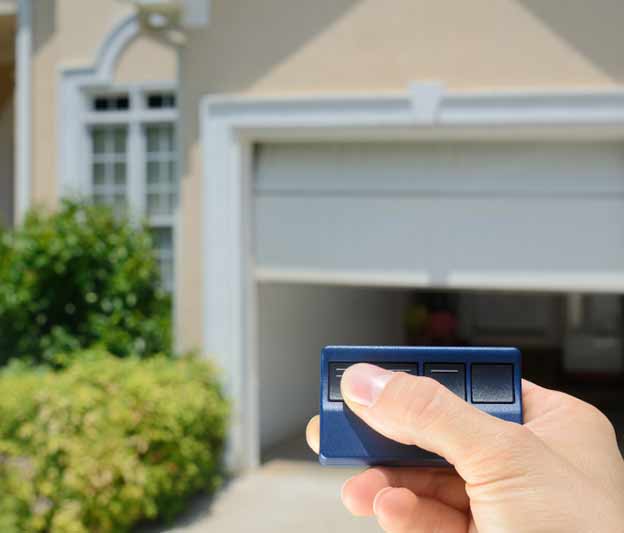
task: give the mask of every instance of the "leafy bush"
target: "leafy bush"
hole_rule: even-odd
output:
[[[193,359],[121,359],[89,351],[64,370],[53,372],[42,368],[30,369],[11,365],[0,374],[0,525],[1,532],[97,533],[126,531],[138,521],[158,516],[169,519],[181,509],[188,495],[200,489],[214,489],[219,483],[219,468],[227,409],[211,368],[204,363]]]
[[[11,357],[28,358],[36,362],[53,362],[57,353],[71,353],[98,344],[117,356],[137,355],[141,356],[170,351],[171,331],[171,315],[169,298],[159,287],[159,274],[149,233],[126,220],[116,218],[109,209],[68,201],[55,214],[32,211],[19,229],[0,235],[0,366]]]

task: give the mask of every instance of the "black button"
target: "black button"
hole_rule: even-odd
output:
[[[437,381],[446,387],[458,396],[465,400],[466,398],[465,371],[465,364],[449,363],[450,364],[439,363],[425,363],[424,368],[424,375]]]
[[[471,372],[472,382],[472,403],[514,403],[513,373],[513,364],[473,364]]]
[[[340,388],[341,380],[345,370],[350,366],[357,363],[351,362],[344,363],[330,363],[329,368],[329,401],[343,401]],[[403,372],[414,375],[418,375],[418,363],[384,363],[366,362],[388,370],[391,370],[397,372]]]

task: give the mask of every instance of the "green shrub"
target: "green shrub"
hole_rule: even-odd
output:
[[[53,362],[58,353],[72,353],[98,344],[119,357],[134,354],[140,356],[169,352],[171,339],[171,314],[169,297],[160,289],[158,269],[148,232],[124,219],[120,220],[108,209],[67,200],[58,212],[51,214],[35,211],[31,212],[22,226],[14,231],[0,235],[0,366],[10,358],[28,358],[35,362]]]
[[[133,358],[121,359],[89,351],[67,368],[56,373],[42,368],[32,369],[11,365],[0,374],[0,530],[4,533],[22,532],[85,533],[123,532],[142,519],[159,517],[169,519],[180,510],[190,494],[201,489],[213,490],[218,484],[227,410],[211,367],[197,360],[156,358],[141,360]]]

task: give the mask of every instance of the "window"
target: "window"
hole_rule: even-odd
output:
[[[150,227],[164,287],[171,292],[174,285],[174,222],[179,196],[178,186],[175,94],[170,91],[158,92],[154,91],[146,92],[138,88],[132,88],[126,93],[97,94],[91,95],[87,123],[90,139],[90,190],[94,203],[110,205],[118,216],[127,213],[142,220],[146,219]]]

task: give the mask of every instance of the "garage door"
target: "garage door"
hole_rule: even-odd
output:
[[[624,169],[624,146],[616,142],[498,142],[374,143],[292,143],[258,145],[255,162],[255,254],[259,279],[354,281],[373,284],[556,289],[624,290]]]

